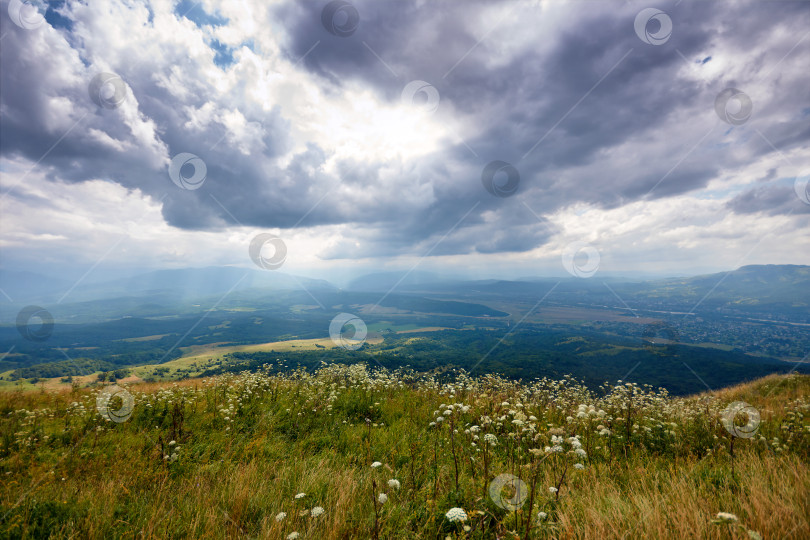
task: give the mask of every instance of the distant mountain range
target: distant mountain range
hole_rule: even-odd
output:
[[[396,285],[397,290],[423,291],[440,289],[444,287],[456,289],[471,287],[492,289],[519,290],[523,287],[556,282],[577,283],[585,290],[605,281],[612,283],[624,283],[648,291],[672,290],[681,293],[689,291],[695,292],[715,288],[716,291],[729,291],[736,294],[746,291],[750,293],[770,295],[796,295],[798,286],[810,295],[810,266],[800,265],[748,265],[732,271],[690,277],[668,278],[648,280],[614,277],[600,279],[598,274],[590,279],[544,277],[540,278],[526,278],[518,280],[502,280],[492,279],[468,281],[464,280],[457,280],[429,272],[391,272],[367,274],[351,281],[347,286],[347,290],[380,292]]]
[[[732,271],[684,278],[673,278],[642,281],[630,279],[593,277],[588,279],[572,278],[539,278],[513,281],[496,279],[465,281],[430,272],[388,272],[367,274],[351,281],[344,289],[350,292],[397,292],[484,302],[496,298],[538,298],[554,287],[552,302],[605,307],[620,305],[631,308],[686,310],[695,308],[733,310],[749,313],[763,310],[810,317],[810,265],[749,265]],[[336,292],[340,289],[328,281],[271,271],[230,267],[208,267],[153,271],[130,277],[92,284],[74,283],[27,272],[0,271],[0,286],[13,301],[4,298],[0,303],[4,320],[15,306],[30,304],[65,304],[127,298],[160,298],[183,302],[239,291],[283,291]]]
[[[338,290],[335,286],[324,280],[314,279],[272,271],[231,267],[204,267],[152,271],[130,277],[96,283],[75,285],[69,281],[50,278],[36,273],[0,271],[0,286],[6,291],[16,304],[38,302],[42,303],[87,301],[136,296],[166,295],[178,300],[191,300],[234,291],[253,289],[278,290]]]
[[[602,278],[597,275],[589,279],[575,278],[541,278],[521,280],[495,280],[457,281],[427,273],[403,277],[404,273],[369,274],[353,281],[349,286],[352,291],[389,291],[396,283],[396,290],[401,293],[475,298],[478,302],[500,297],[515,298],[539,298],[554,286],[554,295],[549,301],[603,307],[611,306],[652,309],[690,311],[697,308],[716,310],[779,314],[802,320],[810,319],[810,265],[748,265],[732,271],[697,276],[649,280],[643,281],[616,277]]]
[[[810,298],[810,266],[792,265],[749,265],[730,272],[651,282],[654,286],[648,290],[650,294],[654,292],[666,296],[670,290],[682,295],[699,295],[713,290],[713,294],[753,299],[757,298],[761,302],[794,302],[807,306]]]
[[[395,288],[400,291],[418,289],[425,287],[435,288],[439,284],[458,284],[464,282],[432,272],[419,271],[399,272],[394,272],[382,272],[366,274],[354,279],[347,284],[345,289],[351,291],[374,292],[387,291]]]

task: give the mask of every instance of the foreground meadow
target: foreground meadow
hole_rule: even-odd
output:
[[[364,366],[325,365],[314,373],[291,369],[281,376],[262,372],[136,386],[0,393],[0,537],[5,538],[476,538],[810,538],[810,376],[770,376],[742,386],[688,398],[674,398],[661,391],[620,382],[592,392],[572,379],[516,382],[493,376],[473,377],[457,371],[434,374],[369,370]]]

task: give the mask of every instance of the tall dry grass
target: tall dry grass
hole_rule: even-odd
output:
[[[399,373],[372,375],[334,368],[320,375],[291,374],[285,378],[249,375],[167,384],[152,383],[129,388],[137,398],[132,417],[120,424],[103,421],[95,407],[96,389],[77,389],[67,392],[0,393],[0,505],[0,538],[285,538],[295,530],[303,538],[371,538],[374,533],[375,497],[385,491],[389,501],[378,506],[380,538],[746,538],[750,529],[765,538],[810,538],[810,456],[806,447],[810,377],[774,376],[720,392],[680,399],[634,389],[613,389],[603,396],[591,394],[573,382],[532,386],[494,378],[441,380]],[[763,412],[757,438],[735,440],[733,473],[729,439],[716,414],[736,399],[750,403]],[[499,473],[510,473],[536,485],[532,507],[525,501],[515,512],[497,508],[486,489],[490,480]],[[585,459],[570,453],[531,459],[530,448],[540,457],[554,430],[580,436],[589,450]],[[473,425],[497,435],[499,445],[491,448],[487,477]],[[561,481],[551,459],[582,460],[584,470],[568,468],[558,496],[547,490]],[[467,510],[469,533],[444,517],[453,506]],[[576,418],[581,401],[606,411],[603,417]],[[441,404],[462,403],[445,422],[436,423]],[[725,525],[712,522],[718,512],[734,513],[740,524]],[[598,435],[596,423],[611,424],[610,435]],[[501,416],[507,420],[487,426],[480,419]],[[401,481],[400,490],[386,487],[392,477]],[[451,439],[448,427],[451,418],[459,432]],[[323,516],[311,517],[315,506],[324,507]],[[179,444],[176,461],[165,458]],[[535,515],[542,510],[549,516],[538,523]],[[625,416],[635,419],[629,429]],[[525,417],[523,425],[510,422]]]

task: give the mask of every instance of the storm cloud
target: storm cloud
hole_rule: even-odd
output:
[[[805,216],[810,207],[793,194],[787,182],[810,164],[810,77],[806,68],[810,6],[807,2],[662,2],[656,7],[673,22],[671,36],[654,45],[636,32],[635,21],[643,6],[624,2],[341,2],[228,3],[210,0],[198,4],[157,1],[120,4],[67,2],[46,14],[46,23],[30,30],[2,17],[0,159],[25,164],[54,183],[112,182],[160,202],[164,222],[183,231],[223,231],[236,226],[285,231],[341,226],[342,240],[323,244],[321,259],[388,257],[409,253],[437,255],[519,253],[539,248],[561,231],[549,218],[579,206],[613,212],[638,203],[676,198],[722,183],[727,213]],[[205,177],[198,189],[184,189],[168,175],[173,157],[190,152],[205,164]],[[519,175],[514,193],[498,197],[485,188],[484,168],[495,160],[512,165]],[[754,108],[743,121],[734,120],[738,99],[718,104],[718,96],[731,87],[748,96]],[[3,181],[4,199],[25,199],[25,171]],[[93,86],[94,77],[107,73],[121,78],[119,85]],[[197,171],[188,165],[181,169],[185,178]],[[641,27],[656,34],[656,20]],[[490,181],[505,182],[503,171]]]

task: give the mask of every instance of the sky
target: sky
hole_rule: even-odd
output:
[[[726,270],[749,264],[810,264],[810,1],[537,1],[503,2],[184,0],[26,3],[1,0],[0,20],[0,269],[97,278],[154,269],[220,265],[268,268],[274,271],[338,280],[371,271],[419,269],[472,278],[615,274],[683,275]]]

